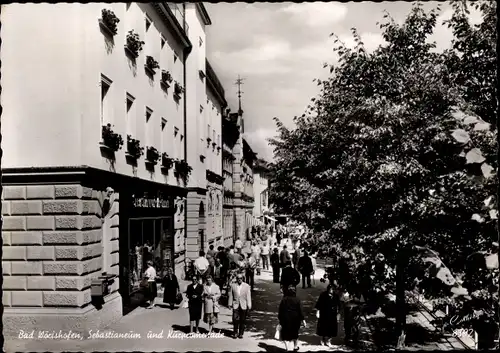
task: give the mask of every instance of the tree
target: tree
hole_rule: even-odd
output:
[[[453,49],[444,53],[437,53],[427,39],[434,29],[440,9],[425,12],[417,3],[402,25],[398,25],[387,13],[381,26],[386,44],[368,54],[357,31],[353,29],[356,47],[351,50],[335,38],[338,65],[329,65],[331,76],[327,81],[318,81],[321,91],[302,116],[294,118],[296,128],[288,129],[276,118],[279,136],[269,142],[274,146],[275,160],[270,194],[273,202],[280,210],[307,224],[316,231],[329,235],[323,245],[340,244],[345,250],[360,245],[368,258],[383,252],[389,266],[396,269],[399,332],[404,336],[405,308],[404,292],[418,284],[423,288],[427,271],[414,271],[412,264],[424,264],[421,256],[412,262],[416,247],[430,248],[438,254],[449,270],[443,278],[437,277],[444,288],[432,284],[424,289],[430,297],[452,296],[456,278],[467,277],[463,272],[463,263],[474,251],[490,252],[496,237],[496,207],[493,202],[485,209],[485,201],[496,193],[496,128],[488,123],[496,113],[496,105],[490,104],[488,82],[494,81],[494,71],[486,64],[477,69],[480,81],[468,76],[459,62],[467,63],[480,49],[458,45],[458,41],[466,41],[477,29],[465,26],[456,12],[464,10],[463,4],[455,5],[455,14],[450,23],[456,36]],[[483,23],[478,28],[493,30],[491,11],[494,5],[482,5]],[[496,64],[496,51],[483,50],[484,55],[491,55],[483,62]],[[480,101],[468,93],[475,90],[484,92]],[[465,306],[464,301],[454,300],[457,305]],[[478,45],[486,45],[478,39]]]

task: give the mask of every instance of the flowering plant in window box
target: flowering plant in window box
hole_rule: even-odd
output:
[[[160,154],[156,148],[154,147],[147,147],[146,152],[146,161],[152,164],[156,164],[160,158]]]
[[[140,40],[140,38],[138,34],[133,31],[135,30],[130,30],[127,35],[125,49],[135,58],[139,57],[138,56],[140,51],[142,51],[144,43],[146,42]]]
[[[175,162],[175,173],[174,171],[176,178],[182,179],[186,184],[189,179],[189,177],[192,171],[192,167],[188,165],[188,164],[185,160],[181,160],[177,159]]]
[[[155,70],[159,68],[159,63],[151,56],[147,56],[146,59],[145,69],[152,75],[156,75],[156,71]]]
[[[133,157],[131,158],[137,159],[141,157],[144,153],[144,147],[141,147],[140,142],[139,140],[135,139],[132,138],[131,135],[127,135],[127,152],[128,156]]]
[[[122,148],[124,142],[121,135],[116,133],[112,130],[112,125],[108,123],[107,125],[103,125],[102,128],[102,140],[101,145],[115,152],[116,152]]]
[[[164,169],[168,170],[173,166],[174,160],[173,158],[169,157],[167,153],[165,152],[164,152],[161,157],[162,161],[161,162],[161,167]]]
[[[172,76],[170,72],[166,70],[162,70],[162,73],[161,82],[169,87],[173,80]]]
[[[179,82],[175,81],[174,88],[174,93],[179,97],[184,93],[184,89]]]
[[[103,29],[113,36],[117,34],[117,25],[120,21],[116,16],[113,11],[107,9],[103,9],[101,13],[102,13],[102,18],[98,20],[100,24]]]

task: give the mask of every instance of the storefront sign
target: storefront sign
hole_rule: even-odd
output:
[[[133,206],[137,208],[170,208],[173,206],[171,200],[169,199],[165,199],[160,195],[157,197],[150,197],[146,194],[145,193],[144,197],[137,197],[136,195],[132,195],[132,198]]]

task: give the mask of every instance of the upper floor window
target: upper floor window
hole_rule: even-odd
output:
[[[101,125],[103,125],[107,123],[110,123],[109,104],[109,95],[108,93],[110,89],[112,81],[108,78],[105,76],[101,74]]]
[[[166,41],[165,37],[162,35],[161,36],[161,48],[163,49],[165,45]]]
[[[174,50],[174,64],[178,59],[178,55]]]
[[[199,38],[199,46],[200,48],[203,44],[203,40],[200,36]]]
[[[161,130],[164,131],[166,127],[167,123],[167,120],[164,118],[162,118],[161,121]]]
[[[146,14],[145,20],[145,24],[146,32],[148,31],[152,23],[152,22],[151,18],[147,15]]]

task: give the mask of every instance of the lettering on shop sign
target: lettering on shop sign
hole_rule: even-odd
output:
[[[151,198],[146,195],[143,197],[138,197],[134,195],[132,195],[133,205],[134,207],[139,208],[169,208],[171,207],[171,203],[169,199],[165,199],[160,196]]]

